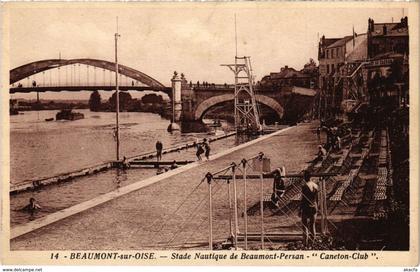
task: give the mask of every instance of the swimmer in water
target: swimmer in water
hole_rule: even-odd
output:
[[[170,168],[172,170],[178,168],[178,166],[175,160],[174,160]]]
[[[41,206],[35,202],[37,201],[32,197],[29,199],[29,204],[22,208],[21,210],[24,211],[28,212],[32,215],[33,215],[35,211],[41,209]]]

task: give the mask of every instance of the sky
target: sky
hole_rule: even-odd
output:
[[[27,63],[44,59],[59,58],[67,59],[80,58],[93,58],[114,61],[114,34],[116,30],[116,17],[118,17],[118,31],[121,36],[119,42],[119,62],[149,75],[169,87],[170,79],[175,70],[186,75],[187,80],[213,82],[218,83],[233,82],[233,73],[219,64],[233,63],[235,54],[235,13],[237,18],[238,56],[251,56],[252,65],[257,81],[270,72],[277,72],[285,65],[299,69],[311,58],[317,59],[318,36],[341,37],[352,34],[353,26],[356,33],[366,33],[368,18],[372,18],[377,22],[399,21],[402,16],[407,14],[406,10],[383,4],[383,8],[338,8],[333,4],[328,8],[308,5],[288,6],[281,4],[265,4],[249,3],[245,5],[227,3],[177,4],[120,3],[116,6],[83,5],[70,3],[66,5],[34,6],[17,5],[10,9],[10,69]],[[48,94],[42,98],[62,97],[64,100],[79,97],[88,97],[88,93]],[[33,95],[14,95],[14,97],[33,97]]]

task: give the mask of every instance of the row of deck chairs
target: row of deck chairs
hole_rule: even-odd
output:
[[[309,165],[306,169],[313,173],[328,172],[343,169],[347,171],[350,165],[349,156],[352,145],[358,143],[360,139],[360,131],[355,134],[347,134],[342,137],[342,149],[338,151],[329,151],[325,159],[321,162]],[[278,213],[291,212],[295,211],[298,206],[301,199],[301,187],[304,183],[303,178],[293,178],[288,181],[286,185],[288,185],[285,193],[278,203],[281,204],[277,207]],[[266,195],[264,199],[264,206],[273,208],[273,204],[271,200],[271,195]],[[344,192],[346,188],[344,186],[341,190]],[[336,195],[335,198],[341,198],[341,196]]]

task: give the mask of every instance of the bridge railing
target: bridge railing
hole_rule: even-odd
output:
[[[217,84],[211,83],[203,84],[199,83],[201,84],[189,84],[190,88],[191,88],[194,90],[199,90],[197,91],[204,90],[219,90],[234,89],[234,84]]]
[[[210,91],[214,90],[215,91],[230,90],[234,90],[235,86],[234,84],[209,84],[205,85],[201,84],[189,84],[189,87],[195,91]],[[272,88],[265,88],[259,84],[257,84],[254,86],[254,90],[257,92],[272,92]]]

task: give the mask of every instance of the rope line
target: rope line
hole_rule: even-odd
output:
[[[184,226],[196,216],[202,207],[203,203],[205,203],[208,196],[206,195],[201,201],[197,207],[196,208],[190,215],[187,219],[183,221],[183,223],[178,229],[173,236],[168,242],[166,245],[167,246],[168,246],[176,239],[179,234],[183,232],[184,228]],[[217,187],[215,189],[213,193],[212,191],[212,198],[222,187],[221,185],[216,183]],[[206,220],[207,220],[207,218],[203,219]]]

